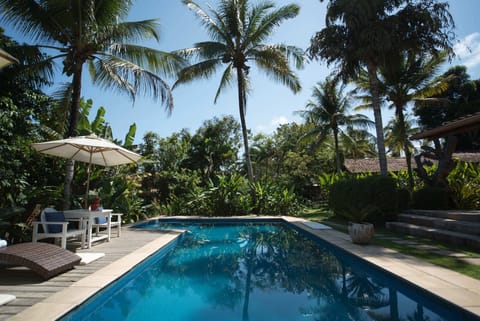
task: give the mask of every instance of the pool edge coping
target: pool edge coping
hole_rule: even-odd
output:
[[[258,216],[224,217],[213,218],[174,216],[172,217],[163,217],[159,219],[217,219],[226,220],[265,219],[282,220],[318,237],[324,241],[372,264],[431,293],[480,317],[480,281],[464,275],[400,253],[393,250],[374,245],[357,245],[352,243],[346,234],[333,230],[313,229],[302,223],[309,221],[301,218],[286,216]],[[181,231],[168,230],[168,232],[138,249],[83,278],[64,289],[35,304],[9,319],[13,321],[20,321],[41,320],[56,320],[84,302],[96,293],[128,272],[134,267],[174,240],[181,235]]]

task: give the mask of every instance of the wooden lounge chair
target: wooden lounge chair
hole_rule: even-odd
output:
[[[75,220],[79,226],[77,229],[68,229],[68,224],[74,220],[66,220],[63,212],[50,208],[45,208],[41,213],[39,222],[33,222],[33,229],[32,242],[36,242],[41,239],[50,238],[54,238],[57,242],[59,239],[62,248],[66,249],[67,238],[76,237],[81,237],[81,246],[84,247],[86,236],[86,229],[82,220]],[[40,226],[42,226],[43,232],[38,231]]]
[[[47,279],[71,269],[81,261],[81,258],[77,255],[56,245],[45,243],[18,243],[20,244],[11,245],[6,247],[0,248],[0,263],[5,265],[24,266],[30,269],[45,279]]]

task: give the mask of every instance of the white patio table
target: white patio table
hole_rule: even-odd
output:
[[[110,242],[111,232],[111,217],[113,210],[111,209],[107,209],[91,211],[84,209],[75,209],[73,210],[67,210],[63,211],[66,219],[81,219],[87,223],[87,247],[90,248],[93,242],[105,239]],[[94,237],[92,231],[92,225],[93,227],[95,217],[107,217],[107,235],[103,235]]]

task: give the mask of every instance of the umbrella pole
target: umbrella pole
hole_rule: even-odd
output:
[[[90,169],[91,163],[89,163],[87,167],[87,181],[86,186],[85,203],[85,209],[88,209],[88,199],[89,189],[90,173]]]

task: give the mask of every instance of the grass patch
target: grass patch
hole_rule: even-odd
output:
[[[400,253],[411,256],[430,263],[462,274],[480,280],[480,266],[468,263],[459,258],[445,255],[440,253],[435,253],[430,250],[404,244],[398,244],[389,239],[376,235],[373,240],[373,244],[398,251]],[[387,237],[395,237],[404,240],[408,240],[423,245],[428,245],[434,247],[439,250],[460,253],[469,258],[480,258],[480,253],[468,248],[460,247],[434,241],[427,239],[414,236],[397,233],[381,228],[376,227],[374,232]],[[303,211],[299,216],[308,220],[321,222],[340,232],[347,233],[347,222],[334,216],[333,212],[327,208],[318,207],[320,208],[310,208]]]
[[[377,237],[375,237],[373,243],[373,244],[396,250],[397,251],[403,254],[408,255],[435,265],[449,269],[476,279],[480,280],[480,267],[461,260],[458,258],[435,253],[430,251],[413,246],[398,244],[390,240]],[[448,247],[443,245],[433,244],[429,242],[422,243],[415,239],[416,243],[435,246],[436,248],[448,251],[452,251],[461,253],[471,257],[475,257],[472,251],[462,251],[457,249],[453,250]]]
[[[306,208],[301,211],[303,212],[300,212],[299,216],[305,219],[312,221],[322,222],[328,220],[329,220],[334,216],[333,212],[329,209],[325,207],[313,207],[311,208]]]

